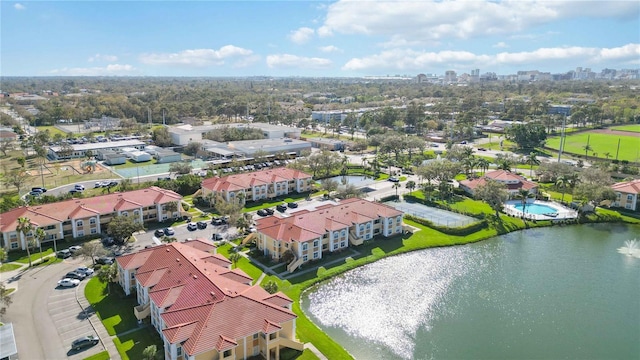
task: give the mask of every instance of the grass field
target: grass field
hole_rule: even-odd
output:
[[[606,158],[605,153],[609,153],[609,159],[616,159],[616,153],[618,141],[620,138],[620,146],[618,156],[618,160],[627,160],[633,162],[640,161],[640,154],[639,150],[640,138],[631,136],[623,136],[584,132],[566,136],[565,140],[564,151],[570,153],[581,155],[585,155],[584,147],[589,139],[589,144],[592,149],[588,154],[589,158],[593,157],[595,152],[598,158]],[[560,141],[560,137],[556,137],[547,139],[546,146],[559,151]]]
[[[634,124],[632,125],[626,125],[611,127],[611,129],[616,130],[623,131],[636,132],[640,132],[640,124]]]
[[[51,137],[58,133],[62,135],[62,136],[66,138],[67,134],[67,133],[53,126],[39,126],[36,128],[38,132],[43,132],[48,130]]]

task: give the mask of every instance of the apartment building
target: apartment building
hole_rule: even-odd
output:
[[[640,203],[638,200],[640,192],[640,179],[636,179],[631,181],[617,183],[611,186],[616,194],[616,199],[613,203],[612,206],[624,208],[630,210],[640,210]]]
[[[296,316],[291,310],[292,300],[282,293],[270,294],[258,285],[251,285],[253,279],[240,269],[231,269],[231,262],[216,252],[216,247],[205,239],[165,244],[118,257],[119,282],[127,294],[135,292],[139,305],[133,309],[139,321],[150,317],[150,323],[160,335],[164,344],[165,359],[176,360],[233,360],[259,356],[268,360],[280,358],[280,351],[285,348],[303,350],[303,344],[295,340]]]
[[[313,182],[312,176],[303,172],[283,167],[247,173],[205,179],[202,183],[202,194],[206,199],[212,192],[215,196],[219,195],[227,201],[255,201],[274,198],[292,193],[302,193],[311,191]]]
[[[309,261],[322,259],[323,254],[346,249],[350,245],[359,245],[377,235],[388,237],[402,232],[403,213],[390,206],[362,199],[354,198],[345,200],[337,204],[325,204],[312,211],[306,210],[295,212],[286,217],[272,216],[258,220],[256,225],[257,231],[257,245],[264,255],[276,260],[281,260],[289,250],[295,258],[288,266],[288,270],[292,272],[301,265]]]
[[[34,227],[44,229],[46,236],[43,242],[101,234],[106,228],[111,219],[116,216],[133,216],[135,220],[141,222],[162,221],[179,216],[181,211],[180,203],[182,196],[172,191],[153,186],[149,188],[80,199],[73,199],[47,204],[31,206],[25,206],[13,209],[0,215],[0,230],[2,245],[6,250],[26,249],[27,240],[32,240],[34,232],[29,233],[25,236],[17,231],[18,219],[22,217],[28,218]],[[166,210],[166,205],[173,202],[177,204],[177,211],[171,212]]]

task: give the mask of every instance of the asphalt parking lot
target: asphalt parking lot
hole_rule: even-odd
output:
[[[227,225],[215,226],[211,224],[211,220],[207,220],[207,228],[203,229],[197,229],[193,231],[188,231],[186,224],[172,227],[175,231],[174,237],[179,241],[183,241],[189,238],[193,239],[197,238],[212,239],[214,234],[222,234],[225,239],[228,239],[230,235],[235,233],[235,228],[231,228],[229,229]],[[136,234],[135,237],[138,244],[146,246],[148,245],[159,244],[161,239],[157,238],[154,241],[154,233],[157,228],[147,230],[144,234]]]
[[[91,335],[97,338],[97,335],[87,318],[87,315],[76,299],[76,291],[80,291],[79,287],[68,288],[60,287],[56,287],[50,293],[47,300],[47,310],[53,322],[64,347],[68,348],[67,357],[70,359],[82,359],[105,350],[101,343],[89,348],[78,351],[71,350],[71,343],[78,338]],[[84,296],[84,294],[77,294],[79,296]],[[87,282],[89,278],[82,281]]]

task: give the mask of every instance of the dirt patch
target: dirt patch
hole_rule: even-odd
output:
[[[640,132],[623,131],[619,130],[605,129],[596,129],[598,130],[593,130],[586,132],[589,133],[594,133],[610,135],[625,136],[636,137],[640,138]]]

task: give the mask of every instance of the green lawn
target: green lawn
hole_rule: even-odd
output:
[[[67,133],[53,126],[38,126],[37,128],[37,132],[43,132],[48,130],[51,137],[58,133],[62,135],[62,136],[66,138],[67,134]]]
[[[618,144],[618,140],[620,140],[620,144],[618,160],[626,160],[634,162],[639,160],[640,153],[638,151],[640,142],[640,138],[631,136],[622,136],[596,133],[582,132],[581,133],[566,135],[565,140],[564,151],[570,153],[583,156],[585,155],[585,151],[583,147],[587,145],[587,139],[589,139],[589,145],[593,149],[587,153],[590,159],[595,152],[598,158],[606,159],[604,153],[609,153],[609,159],[616,159],[616,155]],[[546,146],[558,151],[560,144],[560,136],[547,139]]]
[[[316,193],[308,194],[310,193],[305,193],[301,194],[291,194],[285,198],[279,198],[267,201],[251,202],[247,203],[247,206],[241,211],[248,212],[255,211],[266,208],[274,207],[277,205],[290,202],[295,202],[306,199],[305,198],[310,195],[312,197],[316,196]]]
[[[95,354],[84,359],[82,360],[109,360],[110,358],[108,353],[105,349],[105,351]]]
[[[85,291],[85,295],[87,299],[92,305],[98,316],[102,321],[109,335],[115,335],[137,327],[137,320],[134,315],[133,308],[137,303],[135,296],[123,297],[123,291],[117,283],[111,284],[111,293],[108,294],[106,284],[101,282],[97,277],[93,277],[87,284]]]
[[[631,125],[626,125],[610,127],[612,128],[610,129],[622,131],[636,132],[640,132],[640,124],[635,124]]]
[[[40,259],[41,255],[38,250],[37,248],[31,250],[31,255],[30,257],[32,262],[33,262]],[[29,258],[26,254],[26,251],[21,253],[25,255],[21,257],[14,260],[10,260],[13,261],[18,262],[24,264],[28,264],[29,262]],[[47,248],[49,249],[45,249],[41,252],[43,257],[54,253],[52,248]]]
[[[146,327],[114,338],[114,342],[119,353],[123,360],[136,360],[143,359],[142,354],[145,348],[151,345],[156,345],[157,351],[156,358],[164,359],[164,346],[161,339],[154,329],[149,327]]]
[[[5,272],[15,270],[21,267],[22,267],[22,265],[16,264],[9,264],[5,263],[0,266],[0,272]]]
[[[136,163],[138,162],[133,162],[128,159],[127,159],[125,164],[117,165],[112,166],[113,169],[134,168],[138,166],[145,166],[157,164],[157,159],[152,159],[151,161]]]

